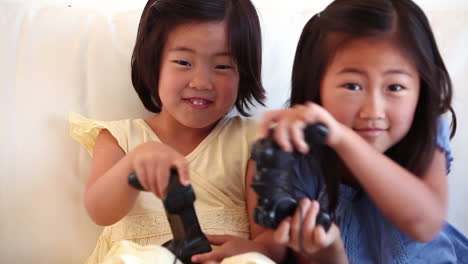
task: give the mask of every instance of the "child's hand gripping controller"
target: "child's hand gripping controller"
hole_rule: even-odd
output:
[[[301,154],[297,152],[291,153],[283,151],[278,145],[271,134],[268,137],[260,140],[255,143],[252,149],[252,158],[256,164],[256,175],[252,184],[253,189],[258,195],[258,202],[254,212],[254,219],[258,224],[271,229],[276,229],[282,220],[288,216],[293,215],[298,205],[298,199],[293,193],[292,185],[289,179],[293,163],[294,157]],[[307,127],[304,131],[305,139],[309,146],[317,146],[324,143],[328,132],[328,128],[322,124],[318,123]],[[331,222],[331,218],[329,214],[321,209],[317,216],[316,223],[323,226],[326,232],[330,228]]]
[[[179,259],[186,264],[192,264],[191,259],[192,255],[211,251],[210,243],[204,234],[201,230],[193,204],[196,198],[193,190],[191,186],[183,186],[180,184],[178,174],[176,169],[171,169],[171,173],[166,195],[163,201],[166,213],[173,235],[173,239],[162,245],[167,248]],[[139,190],[145,191],[139,182],[135,173],[131,173],[128,178],[128,183],[135,188]]]

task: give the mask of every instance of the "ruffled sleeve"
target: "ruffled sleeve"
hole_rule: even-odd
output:
[[[117,122],[112,121],[110,122],[106,122],[88,119],[76,113],[69,113],[70,133],[71,137],[80,143],[84,146],[91,156],[93,156],[93,150],[97,137],[102,129],[107,129],[113,136],[117,141],[121,148],[127,153],[128,147],[128,142],[125,135],[123,129],[119,126]]]
[[[451,167],[451,163],[453,160],[453,156],[451,151],[450,142],[450,128],[447,120],[442,115],[439,119],[438,123],[437,140],[437,145],[444,153],[446,157],[446,165],[447,171],[449,174]]]

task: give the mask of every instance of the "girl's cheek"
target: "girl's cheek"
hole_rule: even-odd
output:
[[[352,127],[355,116],[351,111],[341,111],[335,114],[332,114],[337,121],[349,127]]]
[[[400,133],[405,134],[410,131],[409,130],[414,120],[415,108],[414,106],[410,105],[398,105],[391,107],[387,112],[387,114],[394,128],[398,128],[399,132]]]
[[[324,108],[338,121],[343,124],[347,126],[352,126],[353,121],[355,117],[357,111],[355,106],[352,102],[340,100],[337,98],[333,101],[329,101],[327,105],[324,105]]]
[[[223,87],[227,92],[228,93],[237,95],[237,92],[239,88],[239,80],[236,78],[231,78],[224,80],[222,83]]]

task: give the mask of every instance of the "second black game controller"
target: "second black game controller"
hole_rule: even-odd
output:
[[[254,212],[254,219],[258,224],[271,229],[276,229],[281,221],[287,217],[293,215],[297,208],[300,200],[294,194],[293,187],[290,181],[290,177],[293,163],[296,157],[302,155],[297,152],[284,152],[275,141],[271,133],[268,137],[260,140],[255,143],[252,149],[252,158],[255,162],[256,166],[256,175],[251,186],[258,195],[258,202]],[[308,127],[304,130],[305,140],[310,147],[319,146],[325,142],[328,131],[327,127],[319,123]],[[322,225],[326,232],[331,227],[331,216],[324,210],[320,209],[316,219],[316,224]]]

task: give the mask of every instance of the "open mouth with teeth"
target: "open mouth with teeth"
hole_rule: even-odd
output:
[[[201,98],[185,98],[184,101],[188,103],[190,105],[195,108],[200,109],[206,108],[213,103],[213,101]]]

